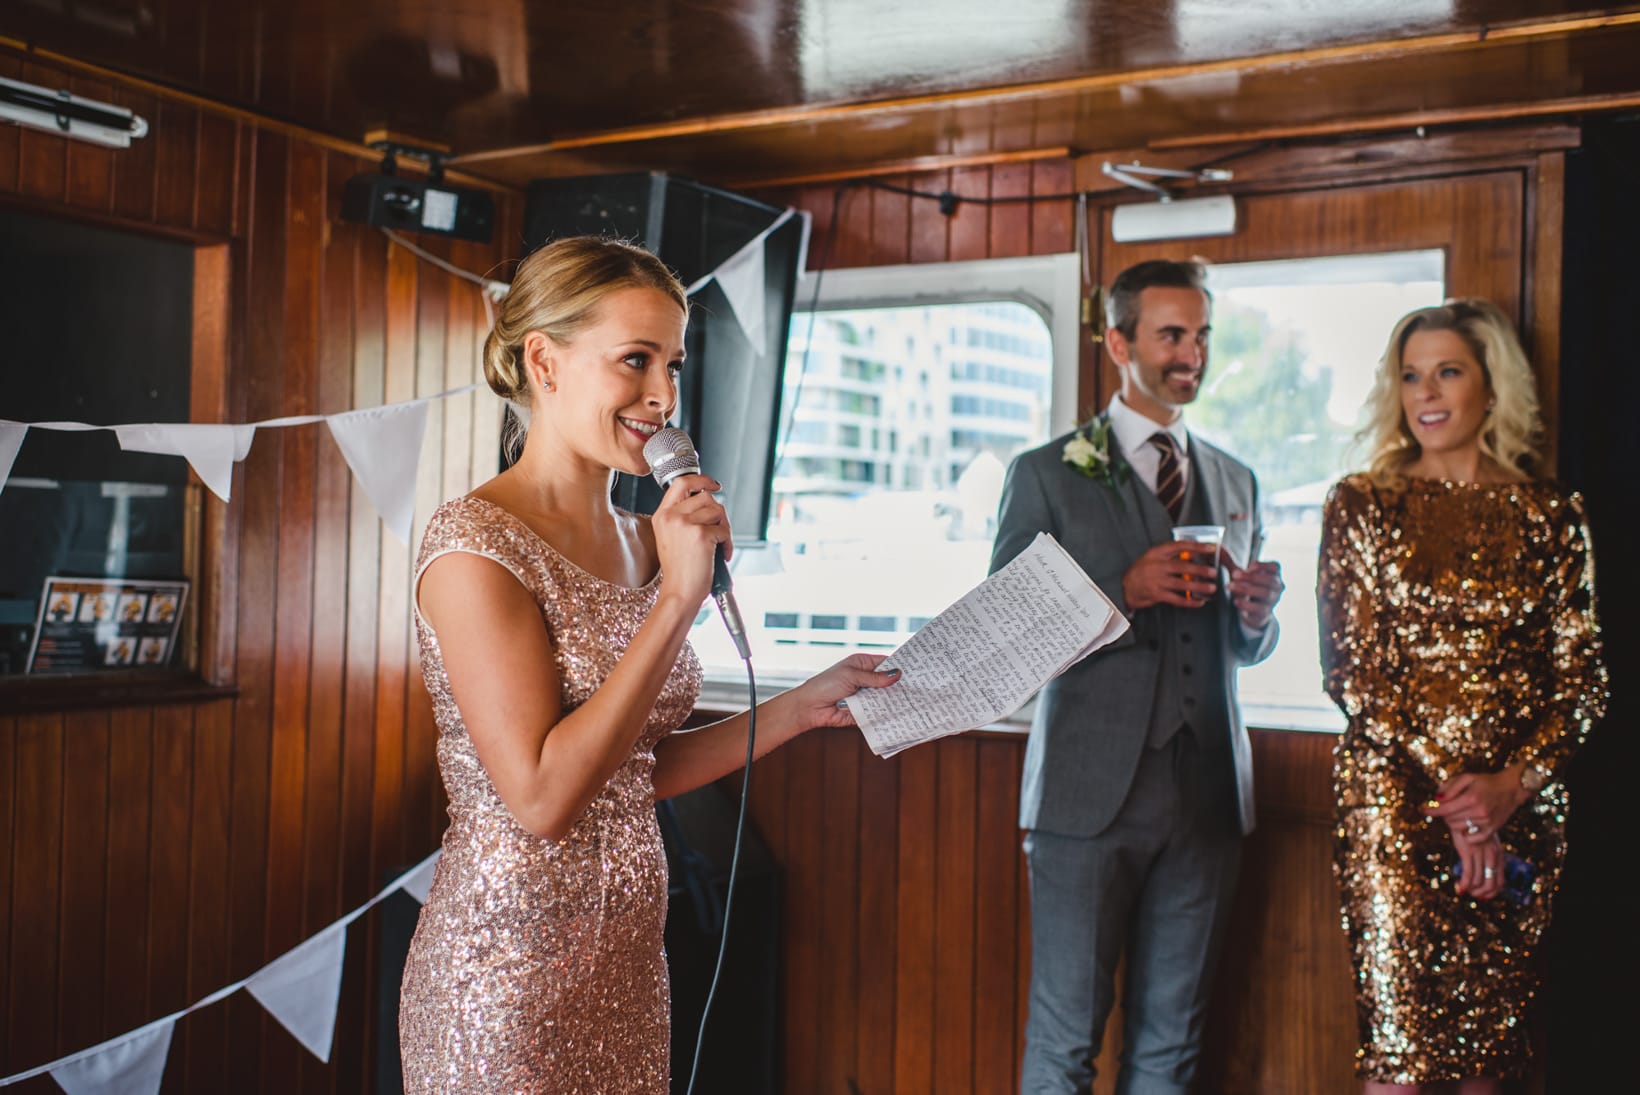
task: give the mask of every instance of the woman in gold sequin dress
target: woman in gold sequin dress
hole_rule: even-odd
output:
[[[1335,866],[1352,947],[1361,1041],[1356,1070],[1368,1093],[1418,1092],[1425,1084],[1456,1081],[1462,1095],[1496,1093],[1529,1064],[1526,1012],[1538,985],[1534,964],[1565,852],[1566,793],[1558,772],[1604,709],[1607,688],[1599,653],[1589,542],[1581,497],[1528,476],[1539,420],[1531,373],[1507,318],[1485,301],[1461,300],[1411,313],[1393,331],[1369,406],[1372,470],[1337,483],[1326,503],[1318,592],[1326,685],[1349,721],[1335,754],[1338,819]]]
[[[437,755],[449,800],[450,824],[400,988],[400,1038],[405,1090],[412,1093],[665,1093],[669,1085],[669,994],[662,946],[668,884],[654,801],[708,783],[738,768],[744,757],[745,715],[687,734],[668,736],[691,712],[702,674],[685,636],[709,589],[713,551],[730,540],[726,516],[704,475],[676,479],[651,520],[620,511],[609,501],[612,471],[647,474],[642,445],[674,410],[688,305],[681,286],[654,256],[624,244],[580,237],[548,245],[523,262],[483,352],[490,387],[529,412],[531,424],[519,462],[469,495],[440,506],[427,527],[417,566],[416,626],[438,727]],[[811,727],[852,721],[836,702],[861,687],[890,683],[871,657],[857,654],[760,708],[757,743],[763,753]]]

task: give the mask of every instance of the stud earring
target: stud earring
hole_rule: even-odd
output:
[[[546,391],[552,391],[553,389],[552,381],[548,380],[542,382],[541,387]]]

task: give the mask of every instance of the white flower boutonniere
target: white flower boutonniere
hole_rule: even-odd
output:
[[[1062,458],[1067,464],[1089,478],[1113,487],[1125,481],[1129,469],[1126,463],[1112,457],[1110,449],[1110,422],[1106,419],[1096,421],[1074,434],[1063,447]]]

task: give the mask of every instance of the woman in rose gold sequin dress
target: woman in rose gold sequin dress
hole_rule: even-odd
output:
[[[1361,1043],[1355,1064],[1368,1093],[1417,1092],[1426,1084],[1455,1081],[1461,1095],[1493,1095],[1530,1063],[1525,1014],[1538,986],[1535,964],[1565,852],[1563,764],[1604,711],[1607,678],[1600,660],[1590,550],[1582,499],[1552,483],[1528,479],[1539,422],[1531,372],[1507,318],[1485,301],[1460,300],[1405,316],[1392,334],[1369,406],[1374,454],[1370,472],[1340,481],[1326,502],[1318,591],[1326,688],[1349,720],[1334,756],[1338,819],[1335,866],[1353,953]]]
[[[401,989],[400,1038],[405,1090],[412,1093],[542,1092],[662,1095],[669,1087],[669,994],[662,943],[667,901],[666,863],[654,813],[655,800],[703,785],[740,767],[747,716],[668,738],[692,711],[701,672],[685,636],[709,589],[713,551],[730,538],[726,516],[704,475],[675,480],[651,520],[620,511],[609,501],[612,471],[647,474],[642,445],[674,409],[688,306],[681,286],[655,257],[625,244],[582,237],[553,243],[524,260],[485,347],[485,373],[493,389],[529,412],[531,425],[518,463],[469,495],[440,506],[427,527],[417,566],[416,625],[439,732],[437,754],[450,805],[443,852],[412,943]],[[811,727],[852,722],[836,702],[861,687],[889,684],[873,656],[857,655],[760,707],[757,743],[763,753]]]

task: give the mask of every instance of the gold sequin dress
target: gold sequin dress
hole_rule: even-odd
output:
[[[1392,490],[1355,475],[1336,485],[1326,503],[1318,585],[1326,689],[1347,716],[1348,726],[1334,753],[1338,811],[1335,867],[1352,948],[1361,1042],[1356,1064],[1360,1078],[1405,1085],[1478,1076],[1518,1077],[1530,1059],[1524,1013],[1537,988],[1534,950],[1546,925],[1564,854],[1565,787],[1555,778],[1512,816],[1500,835],[1503,847],[1537,869],[1525,905],[1504,896],[1480,902],[1454,893],[1456,853],[1444,820],[1426,820],[1425,807],[1442,782],[1465,772],[1492,772],[1521,760],[1555,773],[1603,712],[1606,694],[1593,595],[1593,572],[1582,500],[1551,483],[1468,484],[1410,478]]]
[[[422,669],[438,725],[437,754],[451,817],[435,875],[412,942],[401,988],[399,1026],[406,1093],[562,1093],[566,1095],[664,1095],[669,1085],[669,988],[662,942],[667,906],[667,867],[654,812],[654,746],[691,713],[701,682],[700,663],[686,645],[667,679],[634,751],[562,841],[535,836],[515,822],[484,771],[451,693],[436,636],[417,613]],[[429,523],[418,558],[417,576],[438,556],[458,550],[490,558],[507,567],[536,598],[553,641],[565,713],[585,702],[610,673],[655,603],[661,577],[638,589],[611,584],[576,567],[515,518],[489,502],[465,497],[440,506]]]

